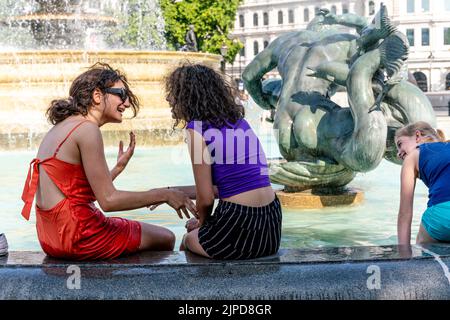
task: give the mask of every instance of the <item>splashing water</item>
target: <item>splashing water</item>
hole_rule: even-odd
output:
[[[0,4],[0,51],[16,50],[77,49],[95,50],[116,49],[165,50],[166,44],[164,37],[164,21],[158,1],[136,0],[121,1],[117,0],[90,1],[85,0],[3,0]]]
[[[166,135],[172,128],[172,119],[164,94],[162,83],[166,74],[181,62],[188,60],[193,63],[201,63],[218,69],[221,56],[203,53],[167,52],[164,34],[164,21],[158,0],[0,0],[0,97],[4,106],[0,111],[0,149],[34,149],[50,126],[45,119],[45,112],[51,100],[67,97],[70,85],[75,77],[97,62],[105,62],[125,73],[133,91],[139,97],[141,108],[137,118],[130,120],[131,113],[126,113],[122,124],[108,126],[104,129],[110,137],[125,136],[129,130],[139,131],[146,136],[146,144],[159,143],[163,140],[167,142]]]

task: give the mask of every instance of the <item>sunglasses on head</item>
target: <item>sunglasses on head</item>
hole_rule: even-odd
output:
[[[128,94],[126,89],[122,87],[123,88],[115,88],[109,87],[111,88],[106,88],[104,91],[107,93],[113,94],[119,96],[123,103],[124,102],[125,102],[128,97]]]

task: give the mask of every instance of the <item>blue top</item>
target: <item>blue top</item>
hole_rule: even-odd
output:
[[[442,142],[436,142],[434,143],[426,143],[419,146],[420,153],[419,154],[419,177],[429,189],[429,196],[428,207],[444,202],[450,201],[450,143]]]
[[[241,119],[234,124],[230,124],[221,128],[217,128],[207,123],[200,121],[190,121],[187,125],[186,129],[192,129],[202,134],[210,154],[212,162],[211,167],[213,184],[218,187],[219,198],[225,198],[251,190],[263,187],[270,186],[270,182],[266,157],[259,140],[245,119]]]

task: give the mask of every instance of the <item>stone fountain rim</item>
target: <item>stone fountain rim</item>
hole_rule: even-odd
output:
[[[72,54],[93,55],[109,55],[114,54],[130,55],[134,56],[139,55],[156,55],[173,56],[182,57],[186,56],[201,57],[222,58],[220,55],[216,54],[201,52],[168,51],[168,50],[142,50],[137,51],[132,49],[120,49],[98,50],[81,50],[59,49],[50,49],[46,50],[16,50],[0,51],[0,56],[6,56],[10,57],[11,54],[28,56],[30,54],[44,56],[48,55],[61,54],[74,55]]]
[[[42,20],[46,21],[51,20],[88,20],[90,21],[94,20],[99,21],[104,21],[117,23],[119,19],[106,15],[102,15],[90,13],[84,13],[62,14],[51,14],[53,13],[45,14],[41,14],[35,13],[37,14],[30,14],[11,17],[7,18],[7,22]]]

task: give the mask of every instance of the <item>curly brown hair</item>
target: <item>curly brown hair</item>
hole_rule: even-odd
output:
[[[139,103],[138,99],[129,88],[126,76],[119,71],[114,69],[108,64],[98,62],[92,66],[85,72],[78,76],[73,82],[69,91],[69,98],[53,100],[46,112],[48,120],[54,125],[66,119],[67,117],[80,114],[84,116],[88,114],[88,110],[92,105],[93,92],[96,88],[105,93],[106,88],[112,87],[118,80],[122,81],[127,91],[130,105],[133,111],[133,117],[135,117],[139,109]]]
[[[169,103],[171,108],[172,114],[175,119],[174,129],[178,126],[181,121],[184,121],[183,129],[191,120],[203,121],[212,125],[218,128],[234,124],[245,116],[244,106],[235,103],[236,89],[232,86],[217,72],[211,68],[200,64],[184,64],[173,71],[165,78],[166,99]]]

